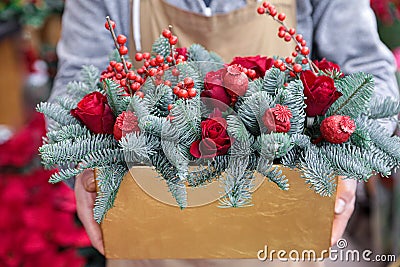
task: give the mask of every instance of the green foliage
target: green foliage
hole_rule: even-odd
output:
[[[288,133],[291,134],[302,134],[304,130],[305,119],[306,117],[305,108],[306,106],[304,102],[304,89],[301,81],[297,80],[289,83],[287,87],[283,87],[279,89],[279,93],[277,97],[276,102],[280,104],[288,107],[292,113],[293,117],[290,119],[291,127]]]
[[[335,84],[337,88],[343,95],[339,99],[335,101],[329,109],[325,116],[326,117],[333,115],[345,115],[349,116],[354,119],[358,117],[368,109],[369,105],[369,101],[373,93],[374,89],[374,83],[373,76],[368,74],[363,73],[358,73],[349,75],[342,79],[336,80]]]
[[[159,54],[163,56],[165,58],[170,55],[171,55],[171,50],[169,42],[169,40],[161,35],[160,36],[153,44],[152,47],[152,52],[155,54]]]
[[[182,209],[186,207],[187,207],[187,194],[186,187],[184,182],[180,180],[178,181],[172,181],[168,180],[167,183],[169,190],[177,202],[178,206]]]
[[[117,164],[106,167],[101,167],[97,169],[97,176],[96,180],[98,181],[99,191],[96,198],[94,206],[94,219],[99,223],[103,220],[105,215],[109,209],[113,207],[117,192],[124,176],[128,170],[126,166],[120,164]]]
[[[189,47],[188,52],[188,61],[191,62],[191,65],[195,65],[199,71],[201,75],[201,79],[203,80],[206,74],[211,71],[215,71],[220,69],[223,68],[223,62],[221,58],[216,54],[208,51],[202,46],[198,44],[194,44]]]
[[[263,91],[263,86],[264,80],[262,79],[255,79],[257,80],[250,81],[248,87],[247,91],[246,92],[244,97],[247,98],[251,96],[256,93]]]
[[[345,176],[362,181],[366,181],[372,175],[373,169],[370,165],[366,160],[368,158],[370,151],[364,151],[357,147],[346,144],[339,145],[327,144],[325,146],[321,147],[321,151],[324,156],[338,175]]]
[[[259,138],[258,136],[261,149],[260,154],[261,157],[267,159],[273,160],[273,159],[282,157],[287,154],[290,149],[292,149],[293,145],[291,141],[290,136],[285,133],[272,133],[268,134],[262,134]]]
[[[220,207],[224,208],[235,207],[245,207],[252,206],[251,200],[252,198],[251,191],[254,187],[253,180],[254,182],[254,172],[246,170],[240,177],[235,177],[228,172],[225,179],[223,179],[224,185],[224,190],[225,195],[220,199]]]
[[[49,131],[47,134],[47,138],[49,143],[53,143],[60,142],[68,140],[74,140],[78,138],[84,139],[85,138],[90,138],[90,132],[86,127],[82,126],[79,124],[74,124],[70,125],[62,126],[59,130],[55,131]]]
[[[49,177],[49,182],[54,184],[55,183],[56,183],[70,179],[81,173],[81,170],[80,170],[73,168],[65,168],[63,169],[59,169],[59,171],[51,175],[50,179]]]
[[[268,131],[264,125],[262,121],[262,117],[264,116],[265,111],[269,108],[274,106],[275,104],[271,96],[266,92],[258,92],[245,99],[240,107],[239,106],[238,114],[240,118],[243,122],[246,127],[252,134],[256,136],[264,132]]]
[[[129,133],[121,139],[119,143],[121,148],[124,155],[125,161],[131,163],[131,162],[136,163],[150,163],[150,156],[154,154],[155,152],[148,141],[149,141],[144,134],[133,133]]]
[[[85,84],[85,83],[78,81],[72,81],[67,84],[67,92],[71,99],[72,100],[77,102],[77,103],[86,95],[94,91]]]
[[[104,89],[106,92],[108,103],[116,117],[120,115],[123,111],[126,111],[128,106],[130,102],[130,97],[126,96],[126,93],[123,88],[121,88],[119,84],[118,84],[112,80],[108,79],[104,79]]]
[[[214,179],[218,179],[228,166],[229,160],[229,156],[225,155],[221,156],[217,156],[212,159],[207,161],[205,165],[200,164],[195,170],[189,171],[187,179],[188,185],[193,187],[197,187],[213,181]]]
[[[42,102],[37,106],[36,110],[41,113],[43,113],[46,117],[51,119],[56,122],[60,126],[64,126],[69,125],[76,124],[79,122],[71,115],[70,114],[70,110],[67,110],[57,103]]]
[[[74,140],[70,140],[70,139],[53,144],[44,144],[39,150],[42,160],[43,165],[48,168],[55,167],[61,163],[76,165],[87,155],[96,151],[107,148],[116,148],[116,143],[112,135],[98,135],[93,135],[88,138],[77,138]]]
[[[289,185],[288,180],[284,174],[281,168],[277,166],[271,166],[268,171],[259,172],[263,175],[268,178],[269,181],[275,183],[280,189],[285,191],[289,190]]]
[[[107,148],[95,151],[94,151],[88,154],[82,159],[80,164],[79,164],[78,168],[82,170],[86,169],[90,169],[110,166],[116,164],[123,164],[124,160],[124,154],[123,154],[121,149],[117,148]]]
[[[168,105],[172,103],[173,99],[173,95],[172,90],[170,87],[163,84],[156,86],[153,84],[151,80],[148,80],[143,88],[143,91],[145,94],[143,101],[152,115],[160,117],[166,117],[169,113],[168,109]]]
[[[275,96],[280,88],[282,88],[285,82],[285,74],[277,68],[273,67],[266,72],[263,81],[263,85],[262,89],[266,92],[272,96]]]
[[[312,147],[306,151],[301,159],[300,169],[303,173],[302,176],[306,181],[313,190],[322,196],[332,196],[336,189],[335,174],[328,161],[325,160],[323,153],[320,153],[316,147]]]
[[[135,95],[135,96],[132,97],[128,106],[127,110],[133,111],[138,118],[140,123],[140,121],[141,119],[145,117],[150,115],[150,112],[147,107],[143,99]]]
[[[149,115],[142,117],[139,121],[139,127],[143,132],[159,137],[161,137],[162,133],[163,125],[166,120],[166,118],[153,116],[154,115]]]
[[[95,66],[91,65],[84,65],[80,73],[81,80],[91,91],[95,91],[97,88],[99,83],[100,71]]]
[[[369,105],[370,109],[368,113],[368,117],[372,119],[375,119],[386,118],[398,115],[400,112],[400,102],[396,101],[390,97],[380,98],[382,97],[373,97]]]
[[[55,98],[55,103],[59,104],[62,107],[66,110],[71,110],[77,107],[77,105],[80,99],[73,98],[73,99],[69,96],[65,95],[60,97],[56,99]]]
[[[368,132],[357,127],[355,131],[351,136],[350,139],[353,144],[359,147],[368,149],[371,145],[371,140],[370,136]]]

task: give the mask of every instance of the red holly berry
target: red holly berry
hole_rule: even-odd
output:
[[[135,60],[138,61],[142,61],[143,59],[143,54],[138,52],[138,53],[135,54]]]
[[[121,35],[118,35],[117,39],[117,43],[121,45],[124,45],[126,43],[127,39],[128,38],[124,35],[120,34]]]
[[[123,64],[121,63],[117,63],[115,66],[115,70],[118,72],[122,72],[124,68]]]
[[[173,107],[173,105],[172,104],[168,104],[168,111],[170,111]]]
[[[127,77],[129,80],[135,80],[136,78],[136,76],[134,72],[133,71],[129,71],[131,72],[128,72]]]
[[[178,94],[180,90],[181,89],[177,86],[176,85],[173,89],[173,93],[176,95],[178,95]]]
[[[263,7],[265,8],[269,8],[270,7],[270,3],[266,2],[263,2]]]
[[[169,39],[169,43],[172,45],[176,45],[178,41],[178,37],[174,35],[172,35]]]
[[[123,55],[124,55],[128,54],[128,48],[125,46],[120,46],[119,51],[120,54]]]
[[[287,58],[285,60],[287,64],[291,64],[293,62],[293,58],[289,57],[285,57]]]
[[[144,54],[143,52],[143,57],[145,60],[149,60],[151,56],[149,52],[145,52]]]
[[[299,64],[294,64],[293,67],[294,72],[298,73],[302,71],[302,66]]]
[[[176,68],[175,67],[172,71],[172,75],[175,76],[179,76],[180,75],[180,71]]]
[[[322,137],[327,141],[334,144],[340,144],[346,142],[350,138],[351,134],[355,131],[356,127],[355,122],[348,116],[334,115],[324,119],[321,124],[320,129]]]
[[[286,33],[285,38],[284,36],[284,40],[287,42],[290,42],[292,38],[290,34]]]
[[[269,11],[271,16],[274,17],[277,15],[277,11],[275,7],[273,7],[273,6],[269,8]]]
[[[127,69],[131,69],[132,67],[132,63],[128,62],[126,62],[126,65]]]
[[[171,81],[167,80],[165,82],[164,80],[164,85],[171,87],[172,84]]]
[[[304,46],[308,45],[307,44],[306,40],[303,39],[300,44],[304,47]]]
[[[280,13],[278,16],[278,20],[283,21],[286,19],[286,14],[284,13]]]
[[[284,30],[280,30],[278,33],[278,37],[280,38],[284,38],[286,35],[286,31]]]
[[[302,59],[302,64],[307,64],[308,63],[308,59],[307,58],[303,58],[305,59]]]
[[[290,28],[288,31],[289,34],[293,36],[296,32],[297,31],[293,28]]]
[[[148,75],[150,76],[154,76],[156,74],[157,70],[158,69],[152,68],[151,67],[148,71]]]
[[[178,95],[179,98],[184,98],[184,99],[188,98],[188,91],[184,89],[180,89],[182,90],[179,90]]]
[[[298,53],[296,52],[292,52],[292,56],[295,57],[299,56],[298,55]]]
[[[283,61],[279,59],[274,62],[274,67],[279,68],[283,65]]]
[[[172,36],[172,35],[171,31],[167,29],[164,29],[162,32],[163,37],[164,37],[168,39]]]
[[[261,15],[261,14],[265,14],[265,8],[261,6],[257,8],[257,13]]]
[[[194,82],[192,78],[190,77],[186,77],[183,82],[186,87],[190,88],[194,86]]]
[[[115,66],[117,62],[113,60],[112,61],[111,60],[109,64],[112,68],[113,67]]]
[[[187,90],[189,98],[190,97],[191,98],[196,96],[197,94],[197,92],[195,88],[191,88]]]
[[[287,69],[285,65],[282,65],[279,69],[282,71],[286,71],[286,69]]]
[[[306,56],[307,55],[311,52],[310,51],[308,47],[302,47],[301,50],[301,54]]]
[[[249,72],[247,74],[249,78],[254,79],[255,78],[257,74],[255,70],[251,69],[250,69],[246,72]]]
[[[171,63],[173,61],[173,57],[171,56],[167,56],[166,59],[167,62]]]
[[[144,94],[142,91],[138,91],[134,94],[137,96],[141,98],[144,98],[145,95]]]
[[[115,29],[116,25],[114,21],[110,20],[110,23],[113,29]],[[108,22],[105,23],[105,27],[107,30],[111,30],[110,29]]]
[[[295,35],[297,36],[295,37],[298,42],[302,42],[303,40],[303,36],[301,34],[297,34],[299,35]]]
[[[156,60],[157,59],[153,58],[152,59],[151,58],[149,62],[150,64],[150,65],[154,67],[158,65]]]
[[[164,57],[160,55],[157,55],[155,59],[157,63],[164,63]]]

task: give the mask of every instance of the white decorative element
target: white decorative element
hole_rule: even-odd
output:
[[[132,19],[133,26],[133,33],[136,51],[139,52],[142,50],[141,39],[141,35],[140,16],[140,0],[134,0],[134,2],[132,7],[133,21]]]

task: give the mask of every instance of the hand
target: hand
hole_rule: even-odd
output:
[[[353,179],[343,179],[343,177],[339,177],[335,207],[335,214],[333,224],[332,236],[331,241],[331,246],[335,245],[342,236],[344,232],[348,222],[354,210],[356,195],[357,181]]]
[[[75,191],[77,211],[78,216],[82,223],[94,248],[96,248],[100,253],[104,255],[104,251],[102,235],[101,230],[99,224],[95,222],[93,215],[93,209],[96,196],[96,190],[95,179],[93,170],[86,170],[80,174],[76,177],[75,184]]]

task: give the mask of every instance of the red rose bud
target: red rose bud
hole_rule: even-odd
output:
[[[118,116],[114,125],[113,131],[114,137],[118,141],[127,134],[129,133],[136,132],[140,132],[140,128],[138,126],[138,119],[133,112],[129,111],[124,111]]]
[[[320,61],[318,61],[316,60],[312,62],[317,66],[319,70],[324,71],[334,71],[332,70],[340,71],[340,67],[336,64],[332,62],[328,61],[324,58]]]
[[[308,117],[320,116],[324,115],[332,104],[343,94],[338,91],[334,84],[334,80],[329,77],[324,75],[320,76],[316,76],[312,71],[309,70],[302,72],[300,77],[304,87],[305,102],[307,106],[305,110]]]
[[[226,91],[223,85],[223,78],[226,73],[226,69],[224,68],[217,71],[211,71],[206,74],[204,81],[204,91],[201,92],[201,96],[204,103],[207,107],[217,108],[222,111],[226,111],[231,104],[231,98]]]
[[[92,132],[98,134],[112,134],[115,118],[111,109],[107,103],[107,98],[102,94],[98,92],[94,92],[87,95],[77,104],[77,108],[71,110],[71,115],[78,119],[81,122]]]
[[[221,112],[214,112],[209,118],[201,122],[201,128],[202,132],[201,139],[193,142],[190,148],[190,152],[194,157],[199,158],[212,158],[221,155],[225,155],[228,151],[231,145],[231,139],[226,131],[227,123],[225,119],[221,117]]]
[[[233,65],[237,64],[240,65],[245,68],[254,70],[256,74],[255,77],[256,78],[264,77],[266,71],[272,67],[274,62],[273,58],[262,57],[258,55],[257,56],[241,57],[235,57],[231,63],[228,65]]]
[[[232,66],[228,66],[227,71],[225,75],[223,80],[225,88],[226,88],[228,93],[232,96],[244,96],[248,88],[248,78],[241,70],[238,65],[230,65]]]
[[[356,128],[355,122],[348,116],[335,115],[324,119],[321,124],[320,129],[322,137],[327,141],[334,144],[341,144],[347,141],[355,130]]]
[[[286,133],[290,131],[291,125],[290,120],[293,116],[292,117],[292,112],[289,110],[287,106],[283,106],[279,104],[277,104],[275,108],[270,108],[266,110],[262,119],[265,126],[269,131],[275,132]]]

